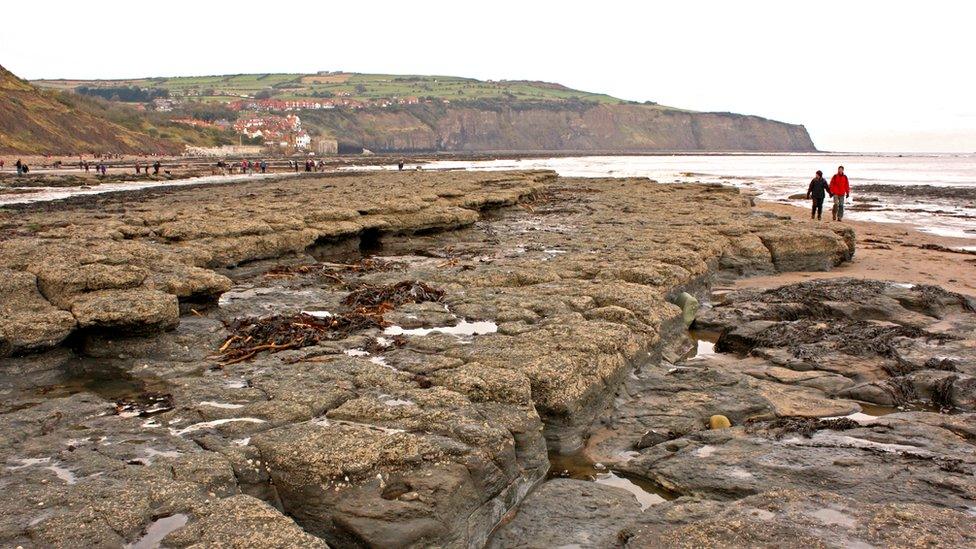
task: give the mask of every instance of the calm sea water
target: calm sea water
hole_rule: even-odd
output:
[[[600,156],[478,161],[440,161],[425,165],[425,169],[445,169],[460,168],[481,170],[552,169],[564,176],[583,177],[645,177],[661,182],[703,182],[720,183],[750,189],[762,199],[808,206],[807,200],[791,200],[789,196],[805,192],[808,184],[819,168],[828,179],[843,164],[852,184],[852,209],[847,213],[850,219],[910,223],[922,230],[942,235],[976,239],[976,180],[976,155],[869,155],[785,154],[781,155],[746,155]],[[914,197],[877,193],[858,193],[858,186],[866,184],[917,187],[923,185],[938,187],[963,187],[972,190],[968,198],[947,198],[934,195]],[[866,211],[857,211],[857,206],[873,208]]]

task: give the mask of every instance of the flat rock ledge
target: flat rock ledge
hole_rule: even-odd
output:
[[[684,331],[683,311],[670,301],[683,290],[700,291],[717,269],[743,274],[804,267],[827,268],[852,257],[854,238],[849,228],[817,228],[751,212],[750,201],[731,188],[702,185],[657,185],[641,179],[566,179],[547,172],[371,174],[166,190],[132,196],[106,196],[80,204],[3,214],[0,294],[5,296],[0,334],[6,354],[0,371],[5,397],[0,413],[0,452],[3,458],[0,539],[2,546],[115,546],[152,538],[169,547],[249,544],[264,547],[477,547],[548,473],[548,449],[575,449],[636,365],[661,356],[668,338]],[[407,304],[384,314],[389,327],[362,329],[340,338],[222,366],[216,356],[234,319],[341,310],[350,290],[420,280],[445,292],[441,301]],[[352,236],[356,245],[381,245],[376,269],[335,257]],[[179,310],[221,295],[218,306],[179,317]],[[596,490],[595,501],[621,501],[621,494]],[[606,522],[587,533],[609,540]],[[314,266],[282,273],[271,267]]]
[[[537,192],[554,176],[550,173],[512,174],[473,177],[461,172],[437,177],[408,174],[395,181],[387,176],[292,180],[288,182],[215,186],[186,192],[172,192],[131,205],[126,196],[94,197],[76,207],[53,208],[36,212],[0,212],[0,357],[55,346],[77,329],[149,334],[174,327],[179,320],[178,302],[212,301],[231,287],[231,280],[214,270],[302,251],[319,241],[353,237],[372,230],[393,233],[452,229],[476,222],[479,209],[515,204],[519,199]]]

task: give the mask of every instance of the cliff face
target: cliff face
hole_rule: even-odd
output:
[[[303,120],[347,145],[361,146],[376,152],[409,151],[513,151],[517,150],[637,152],[646,151],[734,151],[805,152],[817,150],[804,127],[756,117],[727,113],[699,113],[649,105],[622,104],[557,107],[553,105],[527,108],[413,105],[392,110],[322,111],[303,114]]]
[[[39,90],[0,67],[0,154],[72,154],[96,152],[103,153],[172,153],[177,152],[183,147],[136,132],[59,101],[56,96]]]

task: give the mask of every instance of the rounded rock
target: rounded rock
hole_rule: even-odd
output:
[[[712,415],[709,420],[709,428],[713,430],[729,428],[731,427],[731,422],[726,416],[722,415]]]

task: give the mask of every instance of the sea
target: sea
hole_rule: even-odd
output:
[[[845,217],[855,220],[910,224],[922,231],[944,236],[976,240],[976,154],[877,154],[865,155],[843,154],[712,154],[707,155],[588,156],[474,161],[438,161],[423,165],[424,169],[508,170],[517,169],[550,169],[566,177],[644,177],[662,183],[716,183],[738,187],[756,195],[759,199],[809,207],[809,202],[803,196],[816,171],[821,170],[827,179],[843,164],[851,184],[851,197]]]

